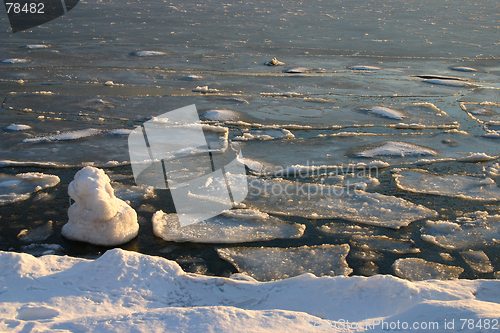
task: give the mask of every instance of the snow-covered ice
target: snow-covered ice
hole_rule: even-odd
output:
[[[295,248],[253,247],[244,247],[216,248],[220,257],[230,262],[237,268],[240,273],[246,274],[259,281],[268,281],[279,280],[300,275],[306,273],[311,273],[317,276],[330,275],[328,276],[343,275],[349,275],[352,271],[345,259],[349,252],[349,244],[337,245],[324,244],[315,246],[303,246]]]
[[[264,241],[282,238],[300,238],[303,234],[305,230],[305,225],[294,223],[289,223],[265,213],[249,209],[236,209],[227,211],[220,215],[201,222],[196,223],[183,227],[180,226],[176,213],[167,214],[160,210],[154,214],[152,219],[153,227],[153,231],[155,235],[167,241],[184,242],[211,243],[236,243],[260,241]]]
[[[404,142],[389,141],[380,146],[356,153],[355,155],[359,157],[368,157],[370,158],[388,156],[402,157],[411,156],[436,156],[437,152],[431,149],[416,145]]]
[[[250,207],[273,214],[288,216],[299,216],[312,219],[327,219],[336,218],[361,223],[397,229],[420,219],[437,216],[436,212],[421,205],[417,205],[403,199],[392,196],[388,196],[377,193],[371,193],[339,186],[329,186],[318,184],[303,183],[280,179],[252,179],[249,184],[249,193],[244,202]]]
[[[489,178],[481,178],[469,176],[447,175],[436,175],[424,170],[414,169],[400,170],[392,174],[399,189],[417,193],[432,194],[436,195],[454,197],[471,200],[490,201],[500,200],[500,189],[493,179]]]
[[[260,140],[286,139],[291,139],[295,138],[292,132],[286,129],[276,128],[267,128],[263,127],[263,128],[252,130],[254,129],[242,129],[242,135],[234,137],[233,140],[237,141]]]
[[[460,252],[460,254],[467,264],[475,271],[482,273],[489,273],[493,272],[494,268],[491,263],[487,255],[482,251],[476,251],[470,250],[466,251]]]
[[[287,332],[304,332],[323,327],[331,332],[382,332],[381,319],[387,324],[398,321],[412,323],[418,320],[437,323],[444,332],[444,317],[449,322],[455,319],[455,328],[459,328],[460,318],[479,319],[500,317],[500,296],[495,292],[500,286],[499,280],[406,281],[393,276],[377,275],[370,277],[315,277],[309,274],[274,282],[259,282],[236,273],[232,278],[212,277],[186,273],[173,261],[114,248],[95,260],[49,255],[38,258],[22,253],[0,252],[0,291],[2,299],[0,306],[0,330],[17,332],[35,329],[41,331],[72,330],[101,332],[131,330],[173,332],[206,332],[208,328],[215,327],[218,332],[248,332],[249,328],[255,331],[278,332],[286,328]],[[360,328],[350,330],[341,327],[346,321]]]
[[[455,222],[447,221],[427,221],[425,225],[421,230],[421,239],[450,250],[471,248],[479,245],[484,246],[496,244],[500,238],[500,215],[490,215],[483,210],[464,214],[464,216],[457,218]]]
[[[392,267],[397,276],[412,281],[418,281],[436,279],[442,280],[457,279],[464,269],[460,267],[445,265],[438,263],[427,261],[421,258],[400,258],[395,261]]]
[[[99,245],[112,246],[125,243],[137,236],[139,228],[136,212],[127,204],[122,200],[115,197],[113,189],[110,184],[110,180],[103,170],[88,166],[77,172],[73,180],[68,187],[68,192],[70,196],[75,202],[68,210],[69,221],[62,227],[62,235],[67,238]]]
[[[44,189],[56,186],[60,181],[59,177],[55,175],[46,174],[35,172],[28,173],[22,173],[15,175],[10,175],[0,174],[0,206],[15,202],[26,200],[30,197],[32,193],[40,191]]]

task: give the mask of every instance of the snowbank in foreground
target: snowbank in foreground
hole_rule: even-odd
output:
[[[449,332],[452,324],[459,331],[463,323],[460,319],[481,320],[489,319],[491,326],[500,315],[500,280],[466,280],[411,282],[391,276],[381,275],[370,277],[315,277],[309,274],[275,282],[261,283],[238,273],[231,278],[210,277],[186,273],[173,261],[116,249],[107,252],[97,260],[89,260],[49,255],[37,258],[27,254],[0,252],[0,331],[19,332],[23,331],[92,332],[128,332],[132,331],[159,332],[294,332],[314,331],[347,332],[361,331],[378,332],[396,325],[427,327],[439,325],[434,331],[443,331],[446,322]],[[466,329],[467,332],[479,332],[480,328]],[[348,320],[352,329],[343,329]]]

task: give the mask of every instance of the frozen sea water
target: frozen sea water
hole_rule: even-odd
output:
[[[291,247],[349,243],[353,235],[385,237],[396,240],[412,240],[421,251],[417,256],[436,262],[440,248],[420,241],[422,227],[425,236],[435,236],[438,244],[457,244],[467,250],[470,244],[482,245],[496,271],[500,268],[498,260],[490,254],[496,252],[494,215],[498,213],[497,203],[397,190],[388,166],[416,168],[441,177],[451,176],[498,179],[493,166],[500,154],[498,37],[494,1],[473,2],[458,0],[451,4],[426,0],[418,4],[397,0],[381,4],[375,1],[309,2],[290,1],[286,3],[264,1],[224,4],[184,2],[170,6],[149,0],[126,4],[112,0],[81,5],[57,20],[22,33],[11,34],[7,16],[0,17],[0,60],[13,60],[0,65],[0,166],[4,175],[34,172],[57,175],[61,182],[20,202],[2,206],[2,245],[5,250],[28,251],[17,235],[53,220],[53,234],[45,241],[62,244],[57,253],[80,255],[100,254],[104,249],[69,241],[60,236],[61,226],[67,222],[68,186],[77,170],[87,165],[103,167],[114,179],[115,194],[137,209],[140,226],[139,236],[122,247],[180,260],[195,259],[207,274],[228,275],[236,269],[213,254],[213,244],[172,243],[154,237],[150,221],[155,211],[175,214],[168,189],[137,188],[132,175],[127,137],[135,127],[172,110],[196,103],[203,125],[224,127],[222,136],[205,128],[205,136],[230,147],[237,142],[245,160],[254,162],[247,170],[260,181],[280,185],[309,183],[306,188],[314,192],[324,186],[365,189],[361,196],[332,198],[282,195],[259,198],[258,209],[276,213],[289,224],[307,225],[302,237],[261,241],[256,246]],[[357,274],[379,272],[388,275],[393,260],[404,255],[382,250],[377,253],[354,248],[347,260]],[[440,239],[430,222],[455,221],[463,231]],[[475,226],[466,224],[459,216],[486,210],[489,216]],[[455,261],[465,269],[462,277],[477,277],[463,260]],[[273,57],[287,65],[265,66]],[[473,196],[484,197],[491,192],[480,190]],[[361,170],[368,171],[363,176],[349,176]],[[438,178],[441,189],[448,178]],[[347,174],[335,172],[340,168],[349,169]],[[268,180],[266,176],[286,178]],[[461,255],[451,252],[456,260]]]
[[[433,262],[430,262],[420,258],[402,258],[395,261],[392,266],[397,276],[413,281],[417,281],[435,279],[446,280],[453,279],[457,279],[464,269],[460,267],[445,265]]]
[[[265,241],[282,238],[300,238],[303,234],[305,230],[305,225],[294,223],[288,223],[277,218],[256,210],[244,209],[236,209],[227,211],[220,215],[201,222],[182,227],[180,225],[176,214],[166,214],[161,211],[156,212],[152,217],[153,229],[155,235],[167,241],[205,243],[237,243],[261,241]]]
[[[488,273],[493,272],[494,269],[487,255],[482,251],[476,251],[468,250],[470,251],[459,252],[463,258],[471,267],[475,271],[482,273]]]
[[[431,194],[443,196],[455,197],[472,200],[496,201],[500,200],[500,189],[494,180],[490,178],[481,178],[468,176],[446,175],[437,175],[421,170],[400,170],[392,174],[399,189],[417,193]]]
[[[239,272],[244,273],[260,281],[270,281],[282,279],[299,275],[305,273],[311,273],[317,276],[330,275],[328,276],[343,275],[349,275],[352,271],[345,260],[346,257],[349,252],[349,245],[345,244],[337,246],[330,245],[308,246],[304,246],[296,248],[267,248],[263,247],[259,248],[250,247],[224,248],[218,248],[217,251],[222,258],[231,262],[238,268]]]
[[[55,175],[40,173],[35,173],[21,173],[14,176],[2,174],[0,174],[0,206],[28,199],[32,193],[40,191],[44,189],[56,186],[60,181],[59,177]]]

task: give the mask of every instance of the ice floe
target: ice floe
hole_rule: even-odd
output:
[[[447,175],[436,175],[424,170],[414,169],[409,169],[405,170],[397,170],[393,173],[393,177],[399,189],[411,192],[461,198],[462,199],[485,201],[491,201],[500,200],[500,189],[493,179],[489,178],[481,178],[469,176]]]
[[[464,270],[463,268],[455,266],[450,266],[424,260],[420,258],[400,258],[393,263],[392,267],[396,275],[402,278],[412,281],[418,281],[435,279],[446,280],[457,279]]]
[[[31,129],[31,126],[27,125],[19,124],[13,124],[4,128],[4,130],[11,131],[23,131]]]
[[[16,237],[24,242],[37,242],[44,241],[48,238],[53,234],[53,221],[48,221],[48,222],[40,226],[30,229],[22,229]]]
[[[43,49],[48,48],[48,45],[40,44],[27,44],[29,45],[25,45],[24,48],[29,49]]]
[[[251,179],[249,186],[249,193],[244,202],[250,207],[273,214],[288,216],[299,216],[312,219],[327,219],[336,218],[361,223],[397,229],[419,219],[436,216],[437,212],[420,205],[416,205],[403,199],[395,197],[337,186],[329,186],[317,184],[302,183],[280,179]]]
[[[307,273],[311,273],[317,276],[322,276],[349,275],[352,271],[345,259],[350,250],[349,245],[345,244],[341,245],[328,245],[309,246],[303,246],[295,248],[255,247],[245,247],[217,248],[217,252],[221,258],[230,262],[237,268],[240,273],[244,273],[259,281],[270,281],[279,280]]]
[[[197,86],[196,88],[192,89],[193,92],[210,93],[215,93],[219,92],[219,90],[215,88],[210,88],[207,86]]]
[[[434,150],[410,143],[393,141],[386,141],[383,145],[362,151],[355,154],[355,156],[360,157],[367,157],[372,158],[376,157],[391,156],[402,157],[411,156],[409,157],[418,156],[435,156],[439,154]]]
[[[460,254],[467,264],[475,271],[481,273],[491,273],[494,269],[487,255],[482,251],[476,251],[470,250],[466,251],[460,252]]]
[[[16,58],[13,58],[9,59],[5,59],[0,61],[2,63],[11,64],[15,64],[26,63],[29,61],[26,59]]]
[[[295,67],[282,71],[285,73],[310,73],[314,71],[314,69],[309,67]]]
[[[10,175],[0,174],[0,206],[28,199],[32,193],[37,192],[43,189],[56,186],[60,181],[59,177],[55,175],[46,174],[35,172],[28,173],[22,173],[15,175]]]
[[[378,70],[382,69],[380,67],[364,65],[360,65],[356,66],[353,66],[349,67],[349,69],[354,70],[369,71]]]
[[[265,65],[270,66],[280,66],[285,65],[285,63],[280,61],[275,57],[273,59],[265,63]]]
[[[500,215],[490,215],[483,210],[464,214],[464,216],[457,218],[455,222],[447,221],[427,221],[425,225],[421,230],[421,238],[423,240],[450,250],[469,248],[481,245],[489,245],[496,244],[500,238]]]
[[[112,246],[125,243],[137,236],[139,228],[137,221],[137,214],[130,206],[120,199],[116,198],[113,190],[110,184],[110,180],[103,170],[92,167],[85,167],[76,173],[74,180],[68,185],[68,192],[70,196],[75,202],[68,210],[69,221],[62,227],[62,235],[67,238],[99,245]]]
[[[209,110],[204,112],[200,114],[200,120],[205,121],[216,121],[220,122],[231,121],[235,121],[241,118],[241,116],[237,111],[226,109],[212,109],[214,110]]]
[[[294,223],[289,223],[265,213],[249,209],[234,209],[217,216],[204,221],[181,227],[176,213],[167,214],[160,210],[154,214],[152,219],[153,227],[153,231],[155,235],[167,241],[184,242],[211,243],[237,243],[259,241],[264,241],[282,238],[298,238],[302,236],[305,229],[305,225]]]
[[[251,129],[242,129],[242,135],[234,137],[233,140],[237,141],[260,140],[286,139],[291,139],[295,138],[294,134],[287,129],[277,128],[268,128],[264,127],[262,128],[253,130]]]
[[[374,228],[370,226],[367,226],[349,223],[341,222],[336,222],[332,223],[328,223],[317,228],[323,232],[331,234],[342,235],[352,236],[353,235],[370,235],[374,233]]]
[[[375,106],[367,109],[369,113],[379,116],[400,120],[407,117],[403,112],[393,109],[387,107],[379,106]]]
[[[135,56],[140,57],[157,56],[166,55],[166,53],[165,52],[157,51],[138,51],[133,53],[131,53]]]
[[[91,128],[87,129],[74,131],[70,131],[57,134],[39,137],[29,138],[24,139],[23,142],[28,143],[36,143],[48,141],[62,141],[75,140],[92,136],[99,134],[103,131],[102,130]]]
[[[425,79],[424,82],[435,85],[440,85],[452,87],[474,87],[479,85],[463,81],[458,80],[442,79]]]
[[[482,102],[480,103],[461,103],[460,106],[471,118],[482,124],[493,126],[500,125],[500,105],[496,102]]]
[[[478,70],[476,69],[471,67],[459,66],[456,66],[449,68],[456,71],[465,72],[475,72]]]
[[[382,236],[376,236],[354,235],[350,241],[351,246],[357,247],[363,250],[376,251],[386,251],[391,252],[397,254],[412,254],[419,253],[421,249],[415,248],[413,240],[400,240],[381,235]]]

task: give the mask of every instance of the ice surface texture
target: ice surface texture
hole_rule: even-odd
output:
[[[421,205],[417,205],[403,199],[392,196],[388,196],[377,193],[371,193],[339,186],[330,186],[290,181],[279,179],[252,179],[249,184],[249,193],[245,200],[247,204],[256,209],[274,214],[288,216],[298,216],[313,219],[329,219],[336,218],[361,223],[397,229],[419,219],[437,216],[436,212]]]
[[[402,170],[392,174],[399,189],[417,193],[432,194],[436,195],[454,197],[471,200],[488,201],[495,201],[500,200],[500,189],[496,183],[490,178],[481,178],[466,176],[458,176],[454,175],[446,176],[435,175],[423,170],[412,169],[408,170]]]
[[[317,276],[330,275],[349,275],[352,271],[345,260],[350,248],[348,244],[338,245],[331,245],[326,244],[315,246],[304,246],[296,248],[254,247],[218,248],[217,251],[220,257],[230,262],[242,273],[247,274],[253,278],[260,281],[270,281],[282,279],[295,276],[306,273],[311,273]]]
[[[231,278],[211,277],[186,273],[173,261],[114,248],[96,260],[50,255],[37,258],[27,254],[0,251],[0,291],[2,299],[0,306],[0,331],[68,331],[103,332],[112,331],[129,332],[133,331],[156,332],[206,332],[209,327],[217,327],[216,331],[224,333],[243,332],[284,332],[302,333],[312,331],[347,332],[340,329],[329,329],[336,324],[341,325],[340,318],[351,323],[382,318],[387,322],[414,322],[418,319],[443,324],[443,318],[460,323],[460,318],[480,319],[500,317],[499,280],[465,280],[412,282],[392,276],[380,275],[369,277],[314,277],[311,273],[285,280],[263,283],[237,274]],[[375,329],[362,329],[357,332],[380,332],[378,325]],[[327,324],[328,330],[310,328]]]
[[[0,175],[0,206],[15,202],[22,201],[28,199],[32,193],[51,187],[56,186],[60,181],[59,177],[54,175],[46,174],[35,172],[31,172],[29,173],[22,173],[14,176],[10,175]]]
[[[127,204],[123,201],[115,197],[114,192],[110,184],[110,180],[103,170],[92,167],[85,167],[76,173],[75,177],[68,187],[68,192],[70,196],[75,202],[68,210],[69,222],[62,227],[62,234],[67,238],[99,245],[112,246],[125,243],[137,236],[139,228],[136,212]]]
[[[288,223],[259,211],[247,209],[236,209],[227,211],[220,215],[201,222],[182,227],[180,225],[176,214],[167,214],[162,211],[155,212],[152,219],[154,234],[159,237],[167,241],[184,242],[213,243],[236,243],[258,241],[264,241],[279,238],[298,238],[302,236],[305,229],[305,225],[294,223]]]
[[[467,213],[462,217],[457,218],[456,222],[446,221],[427,221],[425,227],[421,229],[421,236],[422,240],[432,243],[447,249],[463,249],[481,245],[491,245],[497,243],[500,238],[500,215],[490,215],[484,211],[475,211],[477,212]]]
[[[460,267],[444,265],[438,263],[430,262],[420,258],[403,258],[395,261],[393,265],[394,272],[400,277],[413,281],[417,281],[433,279],[445,280],[452,279],[457,279],[464,269]]]

